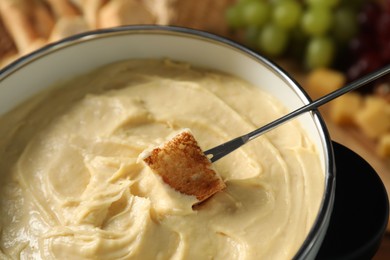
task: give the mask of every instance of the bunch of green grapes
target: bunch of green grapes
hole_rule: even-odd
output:
[[[303,63],[306,68],[311,69],[322,67],[331,67],[334,63],[336,55],[343,55],[338,52],[358,31],[357,12],[362,0],[239,0],[226,11],[226,20],[231,28],[244,31],[245,39],[245,43],[250,47],[258,50],[265,55],[271,57],[289,56]]]

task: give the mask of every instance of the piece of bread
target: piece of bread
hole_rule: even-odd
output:
[[[204,154],[194,137],[189,130],[184,130],[178,134],[161,146],[144,153],[141,157],[148,166],[157,174],[161,176],[162,180],[176,190],[184,194],[194,196],[201,202],[225,188],[226,186],[222,179],[212,168],[212,163]]]
[[[87,31],[89,29],[87,24],[84,18],[80,16],[72,16],[68,17],[64,17],[58,20],[53,29],[49,38],[49,42],[52,42],[63,39],[63,38]]]
[[[4,59],[5,57],[9,56],[10,53],[16,53],[16,47],[11,37],[7,31],[5,27],[1,18],[0,16],[0,60]]]
[[[14,41],[15,44],[18,51],[24,53],[29,47],[39,36],[31,22],[28,10],[31,4],[31,3],[18,2],[6,1],[0,1],[0,14],[2,18],[4,25],[7,29],[8,32]]]
[[[67,0],[45,0],[49,5],[53,11],[56,17],[68,17],[79,16],[80,14],[79,9],[71,2]]]
[[[100,9],[97,18],[97,22],[98,28],[107,28],[119,26],[123,25],[136,24],[151,24],[155,23],[155,18],[153,15],[141,1],[131,0],[111,0]]]
[[[110,1],[111,0],[72,0],[73,5],[78,7],[81,11],[90,29],[94,29],[98,28],[98,23],[97,18],[99,11],[104,5]]]

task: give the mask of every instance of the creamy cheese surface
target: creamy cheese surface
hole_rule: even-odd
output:
[[[324,176],[315,147],[297,121],[290,122],[260,137],[213,164],[228,187],[197,207],[191,207],[197,199],[179,193],[161,181],[138,157],[146,148],[161,144],[166,137],[183,128],[189,128],[205,150],[248,132],[285,114],[286,110],[275,98],[238,78],[218,72],[200,69],[166,60],[131,60],[109,65],[66,82],[37,96],[0,119],[0,258],[43,259],[287,259],[292,258],[303,242],[318,213],[324,188]]]

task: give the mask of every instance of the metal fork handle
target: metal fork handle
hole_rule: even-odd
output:
[[[254,139],[259,136],[273,129],[282,124],[287,122],[296,117],[306,112],[311,111],[336,98],[346,93],[357,89],[389,73],[390,71],[390,64],[365,76],[359,79],[354,81],[349,84],[330,93],[310,103],[291,112],[286,115],[275,120],[249,133],[233,139],[227,142],[203,152],[213,162],[214,162],[228,154],[237,149],[249,141]]]

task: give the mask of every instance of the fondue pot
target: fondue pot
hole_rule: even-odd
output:
[[[57,82],[71,78],[107,64],[126,59],[149,58],[158,59],[165,58],[190,63],[196,66],[222,71],[242,78],[256,86],[260,87],[280,100],[288,110],[293,110],[310,102],[310,98],[300,86],[284,71],[276,65],[258,54],[234,42],[209,33],[178,27],[146,25],[147,26],[129,26],[90,32],[73,36],[38,50],[14,62],[0,71],[0,116],[8,112],[27,99]],[[388,199],[383,184],[373,169],[360,157],[345,147],[332,141],[320,113],[316,110],[297,118],[317,148],[319,154],[325,180],[325,185],[320,208],[317,217],[306,238],[295,256],[296,259],[351,259],[363,257],[370,258],[375,254],[386,228],[388,217]]]

